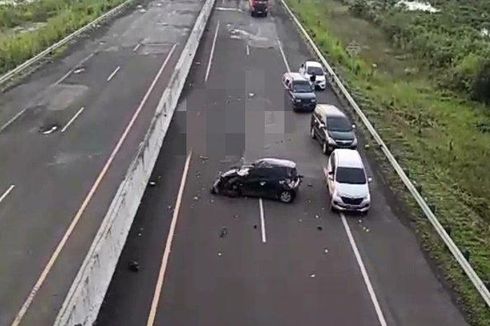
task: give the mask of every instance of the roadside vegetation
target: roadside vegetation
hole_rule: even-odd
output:
[[[469,254],[470,263],[485,283],[490,281],[490,105],[486,103],[490,94],[490,39],[485,32],[489,21],[490,5],[489,1],[474,1],[438,0],[431,3],[439,12],[410,11],[394,5],[395,1],[286,0],[338,72],[351,92],[399,161],[420,188],[427,201],[435,208],[436,214],[460,249]],[[390,168],[385,166],[385,174],[396,194],[405,201],[415,217],[413,222],[423,246],[437,264],[445,279],[458,296],[458,301],[466,311],[469,322],[474,325],[490,325],[490,311],[436,234],[429,222],[425,219]]]
[[[4,73],[30,58],[61,39],[124,1],[125,0],[80,0],[76,1],[66,0],[37,0],[31,1],[20,0],[0,5],[0,74]]]

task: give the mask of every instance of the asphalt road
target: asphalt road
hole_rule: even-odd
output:
[[[146,132],[153,114],[202,4],[201,0],[161,1],[141,1],[139,6],[99,29],[68,49],[64,55],[35,73],[20,85],[1,95],[0,106],[0,325],[10,325],[17,316],[22,325],[48,325],[52,323],[92,241],[115,193]]]
[[[178,109],[171,124],[153,175],[156,185],[146,192],[98,319],[97,325],[235,325],[466,325],[463,317],[426,260],[412,232],[404,223],[377,172],[363,152],[369,173],[374,179],[371,185],[372,209],[366,218],[339,215],[328,211],[328,196],[323,174],[326,157],[322,155],[320,145],[309,138],[309,114],[294,113],[286,103],[280,79],[289,66],[294,71],[310,56],[308,50],[281,7],[277,3],[268,18],[253,18],[248,14],[246,1],[218,0],[192,69]],[[250,161],[260,157],[280,157],[294,160],[305,177],[300,193],[292,205],[250,198],[229,198],[210,195],[208,190],[218,172],[241,160]],[[320,102],[340,105],[332,90],[319,93]],[[127,267],[131,261],[138,261],[141,270],[136,272]]]

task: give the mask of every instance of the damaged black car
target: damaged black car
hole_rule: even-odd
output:
[[[293,161],[281,159],[269,158],[264,158],[256,161],[250,164],[245,164],[240,167],[235,167],[224,173],[222,173],[214,183],[211,189],[211,193],[216,194],[221,194],[234,197],[238,196],[257,197],[275,199],[285,203],[290,203],[294,201],[303,177],[297,173],[296,165]]]

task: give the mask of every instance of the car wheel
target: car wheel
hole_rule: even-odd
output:
[[[335,213],[337,213],[337,209],[333,206],[332,202],[330,202],[330,210]]]
[[[310,129],[310,135],[312,139],[316,139],[315,131],[313,126],[311,126]]]
[[[280,193],[279,197],[280,201],[284,203],[291,203],[294,199],[294,195],[292,191],[286,190],[284,190]]]

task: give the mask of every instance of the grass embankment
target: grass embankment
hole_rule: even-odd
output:
[[[80,0],[76,1],[66,0],[38,0],[31,3],[18,1],[19,5],[0,5],[0,74],[4,73],[20,64],[43,50],[96,18],[117,5],[121,4],[125,0]]]
[[[345,4],[332,0],[286,0],[326,55],[337,68],[351,92],[398,159],[401,165],[407,168],[412,179],[422,187],[422,192],[428,202],[436,206],[436,214],[444,226],[451,229],[451,236],[461,250],[468,250],[470,254],[470,263],[484,281],[490,281],[490,134],[490,108],[436,88],[432,71],[414,56],[392,47],[393,42],[380,27],[354,16]],[[386,168],[386,174],[397,194],[402,197],[415,214],[414,224],[424,247],[438,265],[448,282],[454,289],[468,314],[469,321],[474,325],[490,325],[490,311],[440,240],[430,224],[422,215],[417,206],[404,189],[391,169]]]

